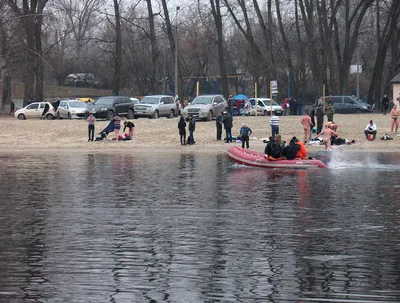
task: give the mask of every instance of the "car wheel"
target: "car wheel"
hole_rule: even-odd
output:
[[[360,114],[361,113],[361,109],[355,109],[355,114]]]
[[[134,111],[131,109],[128,110],[127,118],[129,119],[133,119],[134,117]]]
[[[24,114],[19,114],[18,117],[19,120],[25,120],[26,118]]]
[[[153,117],[154,119],[158,119],[159,117],[159,113],[157,109],[154,113]]]
[[[174,110],[171,110],[169,115],[168,118],[174,118],[175,117],[175,113]]]
[[[46,115],[46,119],[49,120],[53,120],[54,118],[55,117],[51,114],[47,114],[49,115]]]
[[[71,119],[71,115],[68,111],[68,119]]]
[[[214,112],[210,111],[209,112],[206,119],[207,121],[211,121],[213,117],[213,113]]]
[[[57,119],[61,120],[62,119],[59,112],[57,112]]]
[[[106,119],[108,120],[112,120],[114,116],[114,112],[110,110],[111,111],[108,111]]]

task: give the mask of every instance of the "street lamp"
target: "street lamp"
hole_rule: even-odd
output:
[[[178,11],[180,10],[180,6],[177,6],[176,9],[176,26],[175,45],[175,77],[174,75],[175,81],[174,87],[175,89],[175,98],[178,99],[179,97],[179,91],[178,86],[179,88],[178,71],[178,39],[179,41],[178,32]]]

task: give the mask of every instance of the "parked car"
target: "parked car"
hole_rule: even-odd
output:
[[[183,109],[182,113],[184,117],[188,117],[188,116],[206,120],[209,121],[227,109],[227,102],[222,95],[200,95],[193,99],[193,100],[190,104]]]
[[[257,98],[257,115],[263,115],[265,116],[270,115],[271,111],[271,99],[269,98]],[[272,111],[273,111],[275,115],[281,116],[283,113],[283,109],[276,101],[272,99]],[[250,98],[249,101],[251,105],[251,110],[249,111],[249,115],[254,116],[256,113],[256,98]]]
[[[175,117],[177,110],[175,102],[173,96],[163,95],[149,95],[142,98],[139,103],[135,108],[135,117],[147,117],[156,119],[162,116],[167,116],[165,117],[171,118]]]
[[[138,98],[130,97],[130,100],[133,101],[134,104],[139,104],[140,102],[140,100]]]
[[[334,110],[335,108],[335,113],[343,114],[352,113],[365,113],[372,112],[372,106],[367,103],[363,102],[352,96],[326,96],[325,99],[325,107],[327,107],[327,102],[329,97],[332,97],[333,104]],[[323,100],[323,97],[321,97],[320,100]]]
[[[130,119],[132,119],[136,116],[134,115],[135,107],[134,102],[129,99],[131,98],[124,96],[104,96],[106,97],[101,97],[96,100],[93,105],[87,106],[86,116],[91,112],[94,114],[95,118],[104,118],[110,121],[116,113],[120,116],[125,116]]]
[[[24,120],[30,118],[41,118],[43,111],[45,109],[46,103],[49,107],[49,109],[45,115],[45,118],[49,120],[54,119],[56,116],[56,112],[53,106],[50,102],[34,102],[16,111],[15,110],[14,116],[20,120]]]
[[[56,115],[58,119],[66,118],[69,119],[73,119],[71,118],[78,119],[85,118],[86,116],[87,105],[83,101],[77,100],[62,100],[58,106],[56,111]]]

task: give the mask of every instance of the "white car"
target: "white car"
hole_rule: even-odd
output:
[[[80,119],[85,118],[86,114],[85,114],[87,107],[86,103],[82,101],[78,100],[62,100],[59,105],[56,112],[56,115],[58,119],[66,118],[69,119]]]
[[[265,116],[270,115],[271,111],[271,99],[269,98],[257,98],[257,115],[263,115]],[[275,115],[281,116],[283,113],[283,109],[276,101],[272,99],[272,111],[273,111]],[[256,112],[256,98],[250,98],[249,101],[251,105],[251,109],[248,115],[255,116]]]
[[[43,117],[49,120],[54,119],[56,115],[56,112],[53,106],[50,102],[33,102],[25,107],[18,110],[14,113],[15,117],[21,120],[24,120],[30,118],[42,118],[42,114],[45,109],[47,109],[47,111]]]

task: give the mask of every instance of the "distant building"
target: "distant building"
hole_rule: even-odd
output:
[[[399,106],[400,101],[399,103],[398,97],[400,100],[400,73],[392,79],[391,82],[393,86],[393,100],[394,104],[396,104],[398,108]]]

